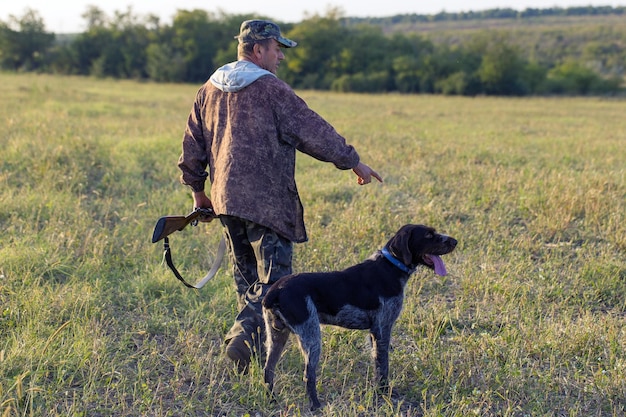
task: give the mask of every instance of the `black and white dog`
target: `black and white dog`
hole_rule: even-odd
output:
[[[431,227],[409,224],[402,227],[382,249],[363,262],[341,271],[334,272],[293,274],[281,278],[271,287],[263,301],[263,314],[265,318],[267,355],[264,371],[264,378],[269,390],[273,391],[275,368],[290,334],[295,334],[304,358],[304,379],[312,410],[321,407],[316,388],[316,371],[321,351],[321,335],[320,324],[327,324],[352,329],[370,329],[377,380],[380,386],[386,386],[388,375],[388,353],[392,328],[402,309],[405,286],[410,276],[419,265],[427,266],[440,275],[446,275],[446,269],[440,256],[452,252],[458,243],[454,238],[438,233]]]

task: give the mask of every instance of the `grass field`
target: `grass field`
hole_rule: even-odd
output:
[[[364,160],[384,177],[385,183],[359,187],[353,174],[303,156],[298,159],[297,179],[305,207],[310,241],[295,247],[295,271],[339,269],[354,264],[381,247],[400,226],[408,222],[428,224],[460,240],[457,250],[446,258],[449,275],[443,279],[426,270],[416,271],[407,288],[405,308],[393,332],[391,360],[391,393],[378,394],[372,384],[372,367],[364,333],[325,327],[319,389],[324,406],[320,416],[623,416],[626,411],[626,100],[594,98],[461,98],[432,96],[360,95],[302,92],[303,98],[355,145]],[[161,262],[161,246],[149,242],[157,217],[191,211],[190,191],[178,183],[177,162],[184,125],[197,87],[45,76],[0,74],[0,416],[296,416],[309,414],[302,378],[302,360],[293,342],[277,368],[277,405],[267,399],[259,365],[239,376],[222,354],[222,339],[236,313],[234,290],[226,262],[216,278],[199,291],[184,288]],[[218,223],[189,228],[171,237],[175,261],[189,279],[199,278],[207,269],[211,251],[220,235]]]

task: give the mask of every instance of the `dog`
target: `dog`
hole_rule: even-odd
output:
[[[446,268],[440,257],[453,251],[457,244],[456,239],[436,232],[432,227],[408,224],[400,228],[384,247],[365,261],[342,271],[292,274],[282,277],[271,286],[262,303],[266,332],[266,362],[264,368],[264,381],[273,397],[275,368],[291,332],[295,335],[304,359],[304,379],[311,409],[315,410],[321,407],[316,388],[316,370],[321,354],[321,324],[333,325],[351,329],[369,330],[377,382],[380,387],[387,386],[390,339],[392,328],[402,309],[405,286],[410,276],[418,266],[426,266],[440,275],[446,275]]]

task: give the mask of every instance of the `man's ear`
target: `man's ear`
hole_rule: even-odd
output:
[[[254,53],[256,57],[261,58],[262,52],[262,45],[259,43],[255,43],[253,46],[253,53]]]

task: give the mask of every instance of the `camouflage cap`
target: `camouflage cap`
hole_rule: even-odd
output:
[[[283,46],[288,48],[295,47],[297,43],[282,36],[278,25],[272,22],[265,20],[248,20],[241,23],[240,34],[234,38],[238,39],[240,43],[253,42],[268,39],[274,39],[280,43]]]

